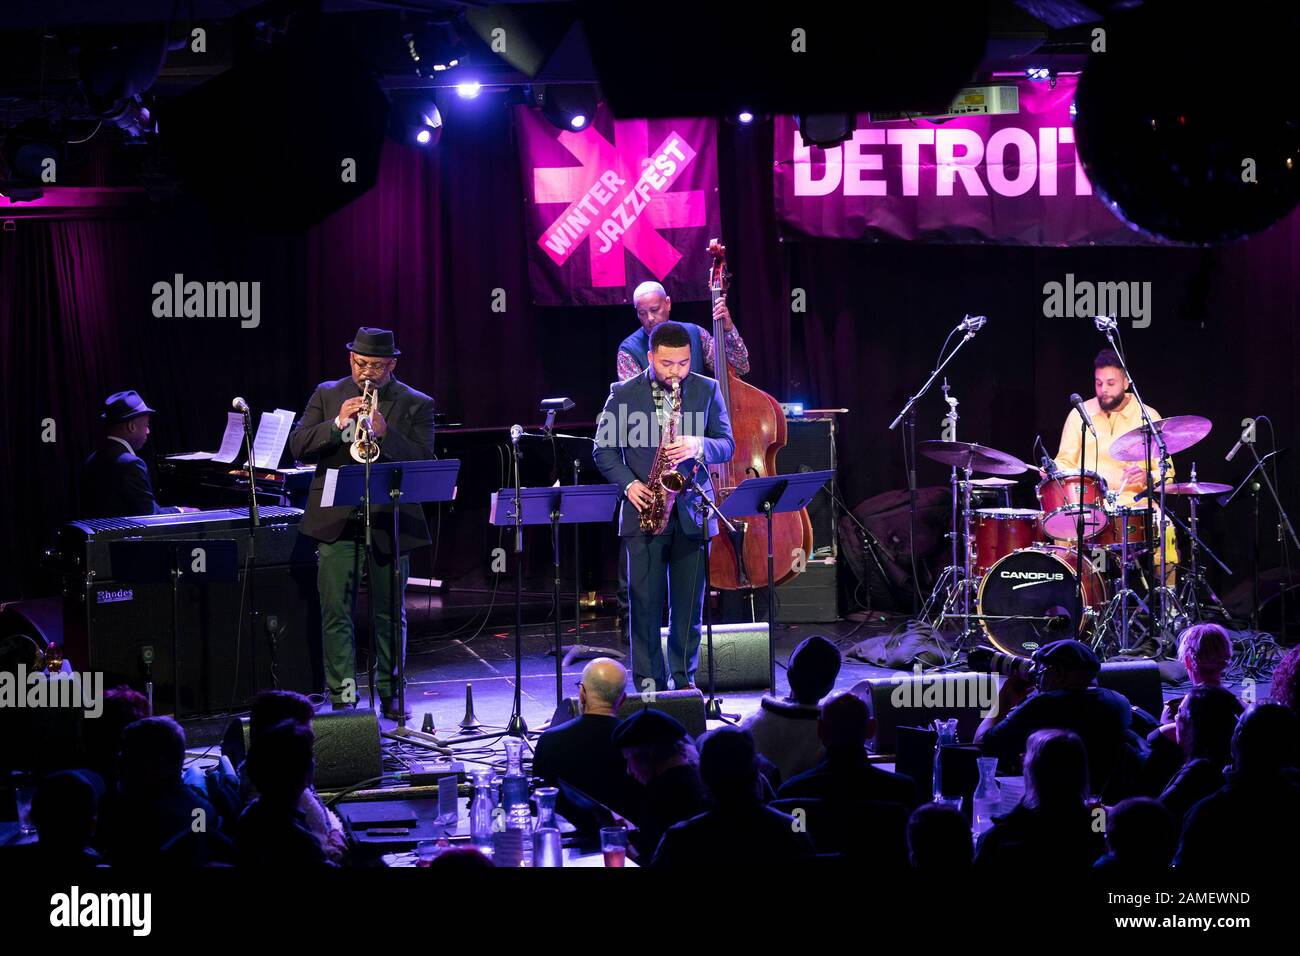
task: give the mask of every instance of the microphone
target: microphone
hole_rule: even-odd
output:
[[[982,328],[987,322],[986,316],[973,316],[967,315],[960,324],[960,328],[966,332],[972,334]]]
[[[1113,318],[1105,316],[1094,316],[1094,324],[1097,330],[1103,332],[1111,331],[1117,328],[1117,321]]]
[[[247,416],[250,412],[249,406],[242,397],[235,397],[232,402],[232,407],[237,411]]]
[[[1059,476],[1060,471],[1053,459],[1049,456],[1043,455],[1040,460],[1044,471],[1048,478],[1054,479]]]
[[[1246,443],[1243,437],[1239,439],[1226,456],[1225,458],[1225,462],[1231,462],[1235,456],[1242,448]]]
[[[523,427],[517,424],[513,424],[510,429],[510,436],[512,443],[517,444],[519,439],[523,433]]]
[[[1084,404],[1082,397],[1077,393],[1072,393],[1069,398],[1070,403],[1080,415],[1083,420],[1096,439],[1097,433],[1090,416]]]

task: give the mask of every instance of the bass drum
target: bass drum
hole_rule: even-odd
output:
[[[1091,624],[1095,615],[1086,612],[1099,610],[1109,600],[1109,586],[1099,572],[1085,559],[1083,580],[1084,620],[1078,621],[1075,612],[1077,555],[1074,550],[1055,546],[1037,546],[1016,551],[997,562],[984,576],[978,594],[978,610],[984,628],[993,644],[1004,653],[1028,657],[1041,646],[1056,640],[1079,637]]]

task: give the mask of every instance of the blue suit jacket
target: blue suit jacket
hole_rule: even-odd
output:
[[[604,477],[624,490],[634,480],[647,481],[661,437],[649,374],[644,373],[624,382],[614,384],[597,424],[594,460]],[[735,452],[731,426],[717,381],[691,372],[682,382],[682,425],[678,434],[701,437],[703,445],[703,462],[696,470],[696,480],[712,496],[712,485],[705,465],[729,461]],[[702,518],[696,505],[700,495],[689,488],[677,496],[675,508],[688,533],[704,535]],[[640,534],[638,510],[625,496],[619,508],[619,536]],[[690,475],[693,461],[680,463],[677,470]],[[707,532],[710,537],[717,531],[717,519],[710,519]]]

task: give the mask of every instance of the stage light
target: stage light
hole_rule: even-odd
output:
[[[417,93],[393,96],[389,116],[389,135],[400,142],[411,143],[424,147],[436,145],[442,132],[443,120],[439,110],[428,94]]]
[[[746,110],[739,113],[737,118],[739,123],[747,125],[752,123],[754,119],[754,114],[751,112]]]
[[[559,129],[582,129],[589,125],[596,113],[599,99],[599,89],[593,84],[538,84],[532,86],[528,92],[528,99],[542,111],[547,120]]]
[[[856,116],[851,113],[833,114],[800,114],[796,116],[796,122],[804,144],[827,148],[838,145],[851,137],[856,127]]]
[[[465,62],[468,58],[467,49],[453,21],[429,21],[402,34],[417,74],[426,77],[452,69]]]
[[[467,81],[456,84],[456,91],[461,98],[472,99],[477,97],[481,90],[481,83],[478,81]]]
[[[1049,67],[1032,67],[1026,69],[1025,74],[1028,79],[1041,81],[1050,79],[1051,71]]]

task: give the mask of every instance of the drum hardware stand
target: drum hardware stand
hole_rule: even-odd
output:
[[[948,618],[960,618],[962,625],[955,644],[951,660],[957,660],[970,641],[978,637],[978,631],[971,628],[971,591],[975,582],[972,577],[970,545],[971,535],[971,469],[967,467],[962,469],[964,477],[960,484],[963,490],[963,508],[964,514],[962,539],[966,544],[964,551],[964,563],[960,569],[953,565],[955,581],[953,588],[944,604],[944,611],[939,618],[939,623]],[[952,601],[958,598],[959,591],[962,609],[960,614],[948,614],[947,609]],[[954,563],[956,559],[956,545],[954,532]]]
[[[1232,571],[1205,543],[1199,536],[1198,496],[1192,494],[1190,502],[1190,528],[1171,512],[1169,517],[1190,539],[1190,569],[1184,577],[1178,598],[1181,605],[1189,611],[1190,622],[1202,622],[1206,607],[1226,619],[1231,616],[1206,578],[1203,565],[1198,562],[1198,553],[1202,551],[1212,559],[1226,575],[1231,575]],[[1191,482],[1196,483],[1196,464],[1192,463]]]
[[[1134,646],[1129,639],[1134,620],[1145,614],[1150,619],[1150,609],[1138,594],[1128,586],[1128,574],[1131,563],[1128,552],[1129,540],[1127,521],[1130,509],[1120,507],[1114,510],[1121,516],[1120,555],[1120,589],[1111,599],[1099,617],[1093,639],[1094,649],[1100,650],[1107,637],[1112,635],[1117,639],[1117,653],[1125,654]],[[1136,604],[1133,614],[1128,613],[1130,597]],[[1117,609],[1119,614],[1118,630],[1113,626]],[[1142,629],[1142,640],[1147,636],[1148,630]]]
[[[1170,462],[1168,450],[1162,434],[1153,421],[1126,362],[1124,354],[1115,334],[1117,323],[1114,318],[1099,316],[1094,320],[1097,329],[1102,331],[1119,360],[1133,397],[1137,404],[1143,420],[1147,485],[1148,489],[1152,487],[1152,443],[1156,444],[1159,450],[1160,490],[1160,522],[1155,521],[1155,503],[1152,496],[1148,496],[1148,543],[1153,550],[1157,544],[1150,537],[1155,533],[1159,548],[1158,563],[1155,551],[1151,551],[1153,568],[1158,574],[1157,587],[1152,590],[1156,611],[1152,619],[1153,630],[1163,649],[1171,640],[1167,630],[1168,616],[1165,612],[1164,604],[1167,596],[1176,603],[1176,596],[1166,585],[1167,561],[1165,535],[1165,481]]]
[[[889,426],[889,431],[894,431],[901,423],[905,423],[905,456],[907,461],[910,513],[910,546],[914,567],[916,559],[916,527],[917,523],[916,470],[915,406],[926,393],[939,375],[963,347],[988,320],[983,316],[971,317],[968,313],[949,334],[943,346],[959,331],[965,331],[964,336],[931,373],[918,392],[912,395]],[[914,571],[913,580],[914,609],[918,608],[920,584]]]

